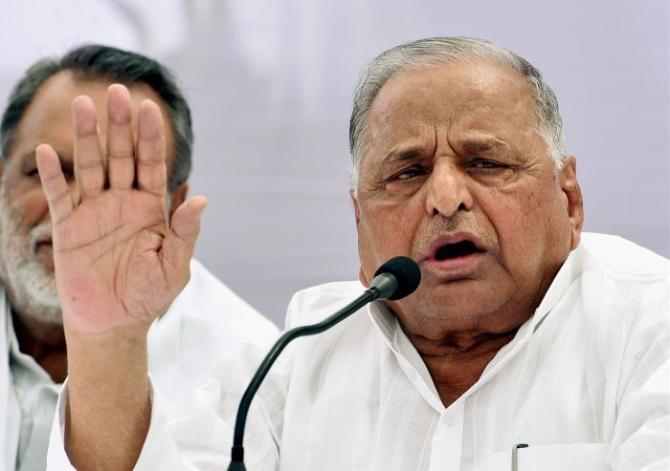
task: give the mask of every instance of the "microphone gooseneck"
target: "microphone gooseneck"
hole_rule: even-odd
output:
[[[360,296],[334,314],[320,322],[315,324],[293,328],[282,334],[272,347],[261,363],[250,382],[241,399],[236,418],[231,456],[231,461],[227,471],[240,471],[245,470],[243,440],[246,420],[251,402],[255,394],[272,365],[289,342],[299,337],[313,335],[323,332],[345,319],[365,305],[377,299],[398,300],[410,294],[419,286],[421,275],[417,264],[411,259],[407,257],[394,257],[382,265],[377,271],[368,289],[363,292]]]

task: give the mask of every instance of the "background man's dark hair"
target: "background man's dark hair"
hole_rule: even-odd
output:
[[[3,114],[0,126],[0,152],[3,159],[8,159],[11,152],[16,131],[25,112],[39,88],[51,77],[60,71],[70,71],[78,78],[88,80],[101,79],[121,83],[127,86],[140,83],[148,85],[159,95],[167,109],[175,139],[175,156],[168,182],[170,191],[186,181],[190,173],[193,139],[190,109],[170,71],[156,61],[136,53],[101,45],[85,45],[72,50],[60,59],[42,59],[29,68],[23,77],[15,86],[8,99],[8,104]]]

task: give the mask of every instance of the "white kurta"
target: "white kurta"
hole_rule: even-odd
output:
[[[261,349],[267,348],[276,338],[277,330],[274,324],[262,317],[212,275],[196,260],[191,261],[191,280],[175,300],[166,314],[156,321],[148,333],[149,363],[154,385],[166,403],[165,413],[169,416],[183,415],[193,403],[190,397],[194,389],[205,381],[212,366],[229,350],[234,348],[241,342],[251,342]],[[32,358],[20,352],[14,331],[8,303],[0,285],[0,469],[7,470],[36,471],[45,469],[49,435],[60,388]]]
[[[425,366],[394,317],[381,303],[375,303],[320,336],[297,340],[274,367],[251,406],[245,441],[247,469],[318,470],[509,470],[514,445],[529,444],[518,452],[518,469],[612,469],[621,470],[668,469],[669,463],[670,411],[670,266],[667,260],[620,238],[584,233],[581,245],[569,256],[533,316],[518,331],[514,339],[497,353],[474,386],[445,409]],[[151,425],[136,470],[177,469],[222,470],[227,466],[235,413],[240,395],[260,355],[248,347],[217,366],[213,381],[199,392],[203,403],[198,413],[175,421],[163,418],[161,401],[155,398]],[[290,303],[287,327],[318,321],[341,307],[363,289],[357,282],[329,283],[299,292]],[[59,425],[52,430],[49,469],[69,469],[62,443],[65,389],[59,407]]]

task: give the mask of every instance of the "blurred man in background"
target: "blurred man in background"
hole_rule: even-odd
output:
[[[14,87],[2,117],[0,140],[0,282],[0,453],[0,468],[27,470],[44,469],[49,432],[60,386],[67,374],[68,366],[62,314],[55,281],[52,242],[52,223],[37,171],[35,147],[45,141],[56,149],[75,199],[82,193],[75,180],[73,131],[70,110],[73,99],[82,94],[89,96],[98,110],[101,129],[109,129],[110,135],[100,134],[107,162],[132,163],[132,148],[114,147],[116,136],[132,136],[138,133],[137,111],[141,101],[147,98],[157,103],[166,126],[165,145],[168,187],[164,210],[170,216],[186,199],[192,160],[193,139],[189,107],[170,72],[156,61],[138,54],[104,46],[92,45],[74,49],[60,59],[47,59],[34,64]],[[149,335],[148,365],[157,387],[167,400],[171,416],[187,411],[193,388],[205,380],[208,370],[220,356],[244,340],[264,348],[275,336],[277,329],[222,284],[197,261],[190,259],[190,282],[172,304],[164,306]],[[121,101],[128,100],[132,105],[121,113],[115,113],[114,104],[107,102],[107,89],[113,82],[124,83],[128,89],[116,89]],[[137,183],[126,173],[116,175],[131,186]],[[96,226],[100,222],[93,213],[85,225]]]

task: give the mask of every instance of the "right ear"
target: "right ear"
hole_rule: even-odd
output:
[[[354,208],[357,233],[360,233],[360,203],[352,188],[349,192],[352,203]],[[361,265],[359,269],[359,279],[363,286],[367,287],[369,284]]]
[[[367,278],[361,266],[359,269],[359,280],[363,286],[368,287],[369,287],[369,283]]]
[[[359,225],[360,219],[360,204],[358,199],[353,189],[350,189],[349,192],[353,205],[355,214],[355,220],[357,228],[357,230]]]

